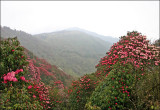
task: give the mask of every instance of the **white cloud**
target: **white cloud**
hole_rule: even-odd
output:
[[[159,1],[1,1],[1,22],[2,26],[8,26],[16,29],[25,31],[32,34],[38,33],[49,32],[59,29],[71,27],[78,27],[82,28],[102,34],[107,36],[107,35],[115,37],[119,37],[126,34],[127,31],[131,31],[136,30],[143,34],[147,35],[148,39],[159,39]]]

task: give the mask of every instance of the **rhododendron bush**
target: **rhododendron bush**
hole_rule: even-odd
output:
[[[10,39],[9,37],[9,39],[1,41],[0,54],[1,59],[0,60],[0,90],[0,100],[1,104],[0,105],[0,109],[23,109],[27,108],[30,109],[34,109],[43,108],[39,103],[39,101],[32,96],[34,94],[29,93],[28,89],[27,88],[31,83],[27,80],[26,79],[24,76],[27,72],[27,70],[26,70],[28,62],[26,61],[26,57],[23,51],[25,49],[22,47],[18,45],[20,44],[17,38]]]
[[[127,33],[127,36],[122,36],[119,42],[115,43],[105,57],[101,59],[100,63],[97,66],[97,70],[96,75],[102,82],[96,89],[91,96],[90,99],[86,105],[86,108],[90,109],[94,106],[99,107],[103,110],[110,109],[142,109],[146,108],[147,109],[151,107],[152,105],[153,104],[149,105],[146,104],[151,101],[147,98],[148,102],[145,100],[147,103],[142,102],[145,101],[139,98],[141,97],[140,92],[146,94],[147,94],[145,90],[148,90],[143,88],[141,83],[147,79],[144,79],[146,75],[151,74],[158,70],[160,63],[160,48],[152,45],[146,40],[146,37],[135,31]],[[160,92],[159,87],[160,81],[159,81],[160,75],[157,76],[159,77],[156,81],[157,81],[157,84],[152,85],[151,90],[152,92],[154,86],[155,89]],[[158,92],[149,93],[151,94],[160,98],[160,96]],[[160,99],[156,98],[153,101],[154,102]],[[145,99],[147,95],[143,95]],[[149,71],[153,71],[151,72],[149,74]]]
[[[95,88],[98,84],[99,82],[98,80],[93,73],[91,74],[85,75],[82,77],[77,81],[73,81],[72,84],[72,88],[68,89],[69,99],[69,104],[70,104],[69,108],[73,110],[83,110],[85,106],[87,100],[90,96],[92,92],[93,92]]]
[[[158,86],[160,83],[159,79],[160,77],[159,73],[156,71],[159,71],[160,59],[160,48],[153,45],[149,44],[149,42],[146,38],[146,36],[144,36],[140,33],[134,31],[132,32],[128,32],[126,36],[122,36],[119,41],[112,46],[109,52],[107,52],[107,55],[101,59],[98,65],[96,66],[97,70],[95,73],[95,77],[97,77],[99,82],[100,82],[98,86],[94,87],[97,88],[92,92],[94,93],[89,93],[89,97],[85,99],[83,95],[80,97],[83,97],[83,100],[76,100],[79,98],[77,95],[80,91],[76,88],[81,88],[81,84],[79,81],[75,81],[72,87],[77,89],[76,90],[72,89],[69,91],[72,92],[71,99],[72,106],[73,106],[78,110],[83,109],[84,107],[84,103],[86,103],[85,105],[85,109],[94,110],[98,110],[103,109],[101,110],[114,109],[141,109],[145,108],[148,109],[151,107],[155,109],[152,102],[157,102],[160,98],[160,87]],[[146,78],[150,81],[154,81],[155,78],[157,83],[151,82],[150,87],[151,88],[147,88],[143,89],[143,86],[147,86],[145,82]],[[153,74],[155,75],[159,77],[157,78],[153,77],[151,78],[145,76],[152,76],[149,74]],[[158,98],[155,98],[151,100],[149,98],[152,94],[153,96],[152,98],[157,96],[158,94]],[[86,94],[85,88],[81,89],[81,90],[83,94]],[[77,109],[74,105],[78,105]],[[147,93],[146,91],[153,91]],[[146,95],[141,95],[144,94]]]
[[[113,68],[110,72],[106,79],[101,83],[100,84],[93,93],[89,101],[91,106],[95,106],[99,107],[103,110],[107,109],[111,109],[118,110],[116,109],[122,110],[127,109],[131,107],[131,103],[129,99],[132,94],[131,91],[134,81],[134,79],[136,75],[134,74],[134,70],[131,64],[122,64],[118,62],[113,66],[111,67]],[[86,105],[87,108],[90,105]]]
[[[159,47],[156,47],[152,45],[150,45],[148,40],[146,40],[146,36],[144,36],[137,32],[133,31],[134,32],[129,32],[128,31],[127,36],[122,36],[119,42],[115,43],[111,48],[109,52],[107,52],[107,56],[103,57],[100,62],[96,67],[97,67],[97,71],[96,73],[99,78],[102,74],[103,76],[105,75],[107,76],[109,71],[113,68],[110,67],[115,64],[118,60],[119,61],[124,64],[130,62],[136,67],[134,68],[142,68],[143,71],[143,67],[150,67],[150,65],[154,65],[158,66],[160,63],[159,55],[160,53],[159,51],[160,49]]]
[[[0,100],[1,104],[0,105],[0,109],[50,109],[54,109],[61,104],[64,99],[62,98],[66,98],[66,95],[65,95],[63,82],[67,82],[65,81],[72,78],[68,75],[67,75],[62,71],[58,70],[56,66],[53,66],[46,62],[45,60],[34,57],[28,54],[30,54],[28,50],[20,46],[20,42],[16,38],[10,39],[11,38],[1,41],[1,51],[0,68]],[[62,76],[67,79],[60,81],[62,80],[59,80]],[[56,78],[58,72],[59,74],[58,78]],[[57,93],[56,96],[52,94]],[[63,93],[64,95],[61,94]],[[56,102],[56,107],[55,105]]]
[[[2,41],[0,41],[0,82],[3,82],[3,77],[8,78],[4,81],[11,80],[14,82],[17,80],[14,76],[16,74],[18,74],[11,71],[15,71],[19,69],[23,69],[24,71],[17,75],[17,76],[19,79],[21,75],[22,77],[26,71],[26,66],[28,63],[26,60],[26,58],[23,52],[21,51],[23,51],[23,47],[19,46],[20,43],[19,42],[15,37],[14,39],[10,39]],[[4,84],[2,83],[0,83],[0,89],[4,89]]]

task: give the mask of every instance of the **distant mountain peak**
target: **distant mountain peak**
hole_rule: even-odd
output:
[[[86,33],[95,37],[97,37],[105,41],[113,43],[117,42],[119,39],[117,38],[111,37],[113,36],[108,36],[97,34],[96,32],[88,31],[88,30],[77,27],[70,27],[72,28],[68,28],[61,31],[78,31]]]
[[[84,30],[86,29],[84,29],[77,27],[71,27],[64,30],[80,30],[80,31]],[[86,31],[87,31],[88,30],[86,30]]]

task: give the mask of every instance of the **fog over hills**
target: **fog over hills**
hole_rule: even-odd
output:
[[[29,34],[22,31],[13,30],[8,27],[2,27],[1,30],[1,37],[5,38],[17,36],[22,46],[23,46],[32,52],[37,56],[45,59],[52,64],[59,66],[62,70],[68,74],[75,76],[80,76],[87,73],[91,73],[95,71],[95,65],[97,64],[101,57],[103,57],[113,43],[115,43],[118,39],[108,36],[104,36],[88,31],[78,28],[71,28],[54,32],[38,34],[34,35]]]

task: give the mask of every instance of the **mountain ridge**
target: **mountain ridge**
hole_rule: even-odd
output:
[[[48,62],[59,67],[68,74],[76,76],[80,76],[87,73],[91,73],[95,71],[95,66],[99,61],[101,57],[105,55],[106,51],[109,50],[109,49],[112,44],[112,43],[103,40],[99,38],[84,32],[76,31],[61,31],[43,34],[33,35],[26,33],[22,31],[13,30],[9,28],[5,27],[1,27],[1,36],[5,38],[17,36],[21,43],[21,44],[40,58],[46,59]]]
[[[35,34],[32,36],[44,35],[53,34],[54,35],[56,33],[70,31],[77,31],[84,32],[88,34],[99,38],[105,41],[110,42],[113,44],[114,43],[118,41],[119,39],[120,38],[116,38],[111,36],[107,36],[99,34],[98,34],[95,32],[94,32],[84,29],[77,27],[69,27],[71,28],[67,28],[56,31],[45,33]]]

